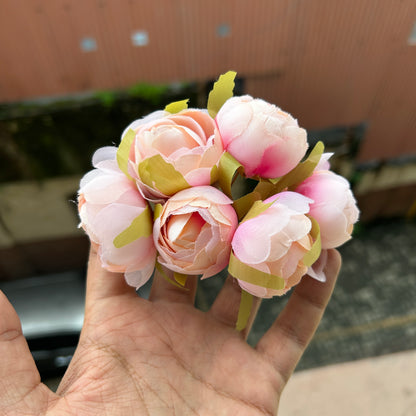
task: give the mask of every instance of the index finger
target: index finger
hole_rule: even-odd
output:
[[[95,249],[91,247],[89,256],[87,276],[86,295],[86,315],[91,307],[98,301],[115,296],[126,295],[126,296],[137,297],[134,288],[128,285],[126,282],[123,274],[110,272],[104,269],[101,264],[99,257]]]

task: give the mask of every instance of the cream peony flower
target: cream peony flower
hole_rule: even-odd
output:
[[[209,186],[201,186],[187,189],[179,192],[173,196],[164,204],[161,216],[154,221],[154,241],[159,254],[158,261],[169,269],[176,272],[195,275],[202,274],[202,278],[209,277],[219,272],[227,266],[231,249],[231,240],[237,225],[237,215],[231,205],[232,201],[219,190]]]
[[[146,199],[157,202],[162,202],[169,197],[183,189],[193,186],[209,185],[217,179],[214,167],[218,163],[223,151],[222,142],[214,136],[214,121],[206,111],[195,109],[185,109],[176,114],[160,111],[151,114],[143,119],[133,122],[124,132],[122,138],[132,129],[135,133],[129,156],[128,169],[129,173],[136,181],[139,188]]]
[[[137,288],[143,285],[151,277],[155,264],[156,252],[151,233],[151,217],[148,205],[132,181],[128,179],[119,169],[116,160],[116,147],[106,147],[97,150],[93,157],[93,164],[96,169],[92,170],[82,178],[78,198],[78,207],[82,227],[88,235],[92,243],[96,245],[99,257],[104,268],[112,272],[124,273],[128,284]],[[114,239],[121,233],[130,226],[133,220],[143,213],[145,220],[150,231],[150,235],[141,237],[122,247],[118,248],[114,245]]]

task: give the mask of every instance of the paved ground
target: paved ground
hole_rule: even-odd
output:
[[[416,351],[408,351],[374,358],[327,366],[295,373],[289,382],[282,397],[279,414],[285,416],[416,416],[416,385],[414,381],[416,373]]]

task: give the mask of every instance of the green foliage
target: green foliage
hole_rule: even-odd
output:
[[[113,106],[116,100],[116,93],[112,91],[99,91],[95,93],[96,98],[98,99],[103,107],[109,108]]]
[[[119,145],[121,133],[129,123],[163,107],[167,104],[188,97],[196,101],[197,92],[194,85],[181,84],[172,88],[168,86],[155,86],[144,84],[139,84],[128,90],[99,91],[91,95],[34,102],[17,103],[0,105],[0,183],[21,180],[33,180],[64,175],[82,174],[91,169],[91,156],[97,148],[104,146]]]
[[[155,105],[160,103],[162,101],[163,97],[169,90],[169,85],[155,85],[143,83],[138,84],[134,85],[128,89],[128,94],[133,97],[141,98]]]
[[[354,238],[358,237],[364,234],[365,234],[365,227],[361,222],[357,222],[354,226],[352,236]]]
[[[349,178],[352,187],[353,187],[359,183],[362,179],[363,175],[363,173],[359,171],[354,171],[350,179]]]

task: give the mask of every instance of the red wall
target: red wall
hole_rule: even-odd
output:
[[[416,152],[416,46],[408,45],[407,41],[416,19],[416,2],[412,0],[353,0],[345,1],[323,0],[227,0],[218,1],[174,0],[131,1],[127,0],[0,0],[0,103],[38,97],[62,95],[89,90],[126,87],[138,82],[163,82],[181,80],[203,80],[215,78],[229,69],[236,69],[245,80],[247,92],[271,101],[293,113],[306,128],[314,129],[368,122],[368,128],[359,160],[388,159]],[[132,47],[130,37],[133,30],[147,30],[150,44],[142,47]],[[86,53],[80,50],[80,41],[85,36],[95,37],[98,50]],[[216,28],[223,23],[229,24],[230,32],[227,37],[218,37]]]

